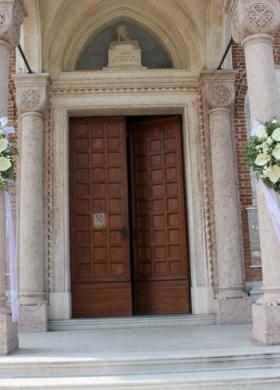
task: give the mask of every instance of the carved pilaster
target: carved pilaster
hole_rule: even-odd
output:
[[[24,18],[27,14],[24,4],[23,0],[0,0],[0,39],[8,43],[11,47],[15,47],[18,45],[20,37],[20,29]]]
[[[201,87],[207,104],[211,145],[212,171],[215,218],[215,230],[218,274],[219,278],[217,300],[217,320],[218,324],[233,323],[244,323],[250,321],[251,311],[251,304],[244,291],[242,252],[240,238],[238,190],[236,186],[236,170],[233,145],[232,144],[232,112],[235,95],[234,81],[237,74],[233,71],[204,71],[201,75]]]
[[[44,226],[43,171],[43,140],[44,116],[48,103],[48,74],[32,74],[24,75],[20,74],[14,77],[16,88],[16,100],[20,113],[21,126],[20,163],[21,172],[19,176],[19,195],[21,208],[18,226],[19,269],[20,327],[26,330],[47,330],[48,311],[44,256]]]
[[[225,13],[231,18],[232,34],[234,40],[238,43],[242,43],[245,38],[253,34],[265,34],[274,35],[279,25],[280,19],[280,5],[279,0],[227,0],[225,3]]]

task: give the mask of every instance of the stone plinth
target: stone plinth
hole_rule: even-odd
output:
[[[241,297],[227,297],[219,296],[216,303],[217,317],[217,324],[227,325],[236,324],[245,324],[251,322],[252,314],[252,303],[250,297],[246,296],[245,293],[241,293]]]
[[[280,303],[270,304],[267,301],[265,297],[264,301],[262,296],[253,306],[253,337],[260,342],[267,345],[271,345],[280,344]]]
[[[6,253],[6,229],[5,218],[6,214],[5,209],[5,196],[3,191],[0,191],[0,257],[0,355],[5,355],[10,353],[19,348],[17,333],[17,324],[12,321],[10,309],[7,305],[5,292],[6,288],[6,266],[7,262]]]
[[[0,312],[0,355],[6,355],[14,351],[19,348],[19,343],[17,333],[17,325],[14,321],[13,323],[10,314],[1,314]]]
[[[137,69],[144,69],[141,63],[141,52],[140,48],[136,48],[132,45],[126,44],[121,44],[109,50],[108,55],[108,66],[103,69],[113,70],[117,70],[130,68]]]

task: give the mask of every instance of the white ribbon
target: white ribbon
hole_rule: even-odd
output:
[[[268,187],[262,182],[260,184],[260,188],[266,200],[266,201],[271,218],[274,226],[276,235],[280,243],[280,208],[279,203],[276,192],[272,189]],[[257,129],[260,124],[261,123],[255,122],[253,127],[251,133],[252,136],[256,136],[257,133]]]
[[[5,195],[6,224],[6,230],[7,250],[9,269],[10,295],[12,316],[12,321],[18,321],[19,317],[18,289],[17,282],[17,275],[16,246],[15,233],[13,219],[12,211],[10,194],[6,192]],[[7,135],[14,133],[14,128],[7,126],[8,121],[8,117],[2,117],[0,120],[1,125],[4,130],[4,134]]]
[[[5,195],[6,217],[6,236],[7,242],[9,270],[10,292],[11,307],[12,315],[12,321],[18,321],[19,317],[18,289],[17,282],[17,273],[16,250],[16,245],[14,228],[13,221],[11,202],[10,195],[6,191]]]
[[[260,186],[262,192],[263,192],[271,217],[275,230],[279,243],[280,241],[280,210],[276,192],[270,188],[266,186],[261,181]]]

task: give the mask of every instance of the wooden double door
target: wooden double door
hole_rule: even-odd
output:
[[[91,317],[128,316],[134,314],[172,314],[189,312],[189,293],[186,225],[180,117],[145,118],[103,117],[75,118],[70,120],[70,200],[72,309],[73,317]]]

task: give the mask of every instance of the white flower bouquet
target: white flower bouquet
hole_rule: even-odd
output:
[[[10,135],[14,130],[7,126],[8,121],[6,117],[2,117],[0,120],[0,190],[7,191],[9,190],[9,182],[16,180],[16,172],[15,167],[17,151],[15,141]]]
[[[252,168],[258,180],[261,179],[268,187],[273,188],[276,192],[280,192],[280,122],[276,119],[260,124],[256,129],[256,134],[250,137],[246,146],[246,158],[249,164]]]

